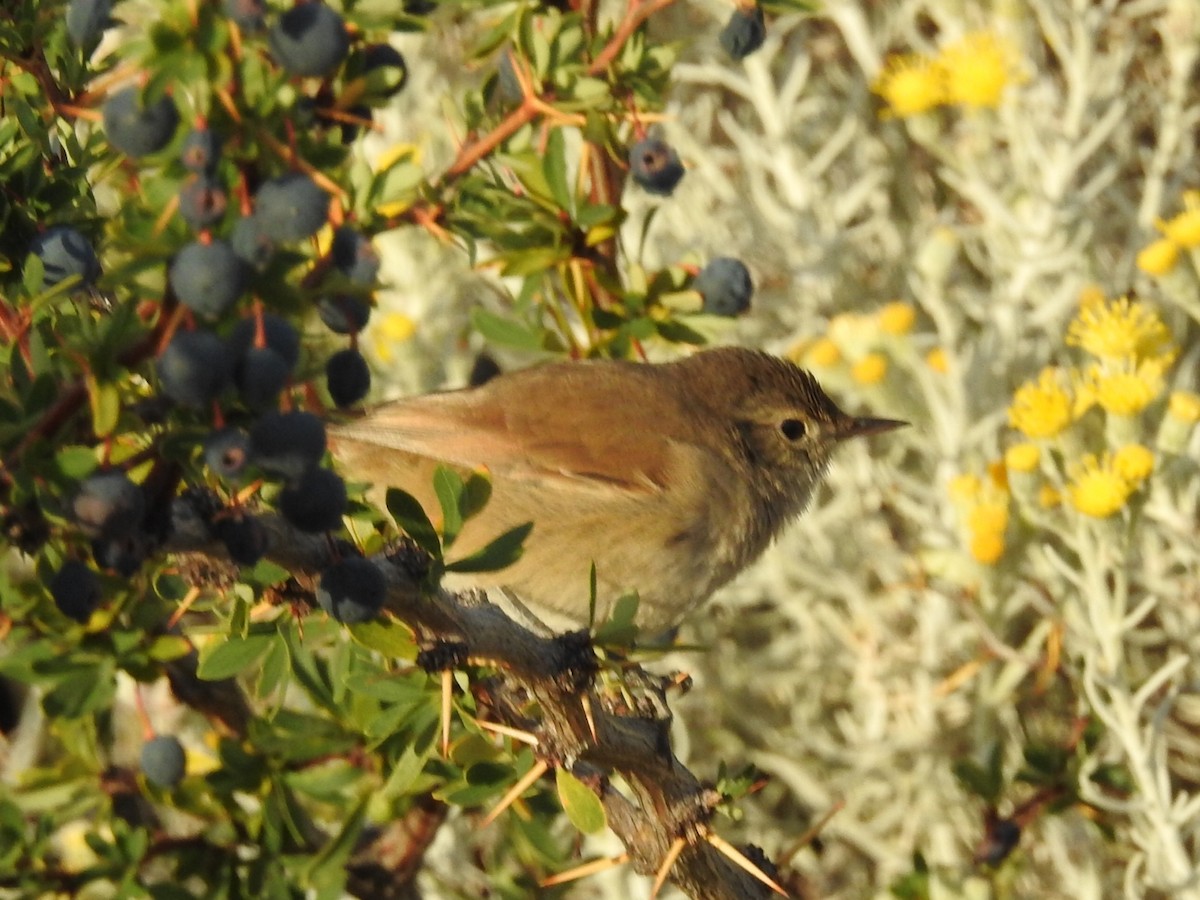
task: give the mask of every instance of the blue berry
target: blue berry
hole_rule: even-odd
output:
[[[270,180],[261,185],[255,197],[255,214],[264,233],[274,241],[283,242],[301,240],[314,234],[327,222],[330,196],[306,174],[294,172]]]
[[[280,511],[287,520],[299,530],[313,533],[333,530],[339,527],[347,505],[347,494],[344,481],[332,471],[322,468],[311,468],[300,476],[295,482],[286,486],[280,494],[278,503]]]
[[[629,152],[629,162],[631,177],[649,193],[664,196],[670,195],[683,177],[685,170],[675,150],[667,143],[659,139],[647,138],[637,142]]]
[[[109,471],[92,475],[85,479],[72,501],[73,516],[83,533],[90,537],[118,537],[132,533],[140,527],[145,511],[145,501],[141,488],[120,471]]]
[[[266,472],[294,480],[319,463],[326,449],[326,437],[325,426],[319,418],[309,413],[300,411],[282,412],[271,411],[264,414],[253,425],[250,432],[252,461]]]
[[[217,239],[206,243],[195,241],[187,245],[177,253],[169,268],[169,282],[179,300],[198,314],[211,318],[217,318],[236,302],[246,287],[246,266],[227,242]]]
[[[766,29],[762,9],[756,4],[748,8],[739,6],[733,12],[719,36],[719,45],[735,60],[740,61],[760,48],[765,40]]]
[[[359,350],[348,348],[331,355],[326,364],[327,386],[332,399],[339,408],[349,407],[365,397],[370,387],[371,381],[370,369]]]
[[[81,285],[88,288],[100,274],[100,266],[91,242],[74,228],[67,226],[56,226],[36,236],[29,250],[43,262],[43,287],[50,287],[72,276],[79,276]]]
[[[310,2],[291,7],[280,16],[270,31],[268,41],[276,60],[292,75],[321,77],[330,74],[341,64],[349,51],[349,37],[343,18],[331,8],[320,2]]]
[[[753,290],[753,286],[749,272],[742,262],[734,258],[719,257],[712,260],[697,276],[691,286],[703,296],[703,310],[709,314],[731,317],[741,314],[749,308]]]
[[[216,475],[228,480],[237,479],[242,475],[249,461],[251,452],[249,435],[241,429],[229,427],[214,432],[207,437],[203,445],[205,463]]]
[[[160,735],[145,743],[142,748],[140,756],[141,769],[147,780],[158,787],[167,789],[175,787],[182,779],[185,773],[186,759],[184,749],[176,737],[167,735]]]
[[[179,404],[196,408],[206,408],[224,389],[229,382],[233,366],[232,355],[224,342],[210,331],[178,331],[155,363],[161,392]]]
[[[368,621],[376,617],[382,607],[386,592],[386,581],[378,568],[368,560],[360,557],[353,557],[336,562],[322,573],[316,597],[320,607],[339,621],[350,624]]]
[[[105,131],[112,146],[131,157],[141,157],[161,150],[169,143],[179,123],[178,111],[172,99],[165,94],[149,105],[143,105],[140,90],[134,86],[128,86],[111,95],[103,106],[102,114]]]
[[[93,612],[100,604],[102,597],[101,587],[97,576],[90,568],[80,561],[71,559],[66,561],[53,577],[49,586],[51,594],[57,607],[63,614],[79,623],[87,623]]]

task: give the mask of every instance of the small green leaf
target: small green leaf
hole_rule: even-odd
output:
[[[475,553],[460,560],[447,564],[446,571],[470,573],[492,571],[502,569],[510,565],[520,557],[525,539],[533,528],[533,523],[529,522],[512,528]]]
[[[202,653],[197,672],[198,677],[205,680],[219,680],[231,677],[243,671],[259,659],[271,646],[272,636],[268,634],[252,634],[246,637],[231,637],[213,646]]]
[[[565,141],[561,127],[550,130],[546,143],[546,149],[542,161],[543,171],[554,201],[564,210],[573,215],[574,209],[574,197],[568,183]]]
[[[486,339],[495,344],[525,350],[543,350],[543,342],[541,334],[513,320],[505,318],[481,308],[477,307],[471,311],[471,318],[474,328]]]
[[[433,478],[433,486],[441,508],[443,518],[442,535],[443,548],[448,550],[461,531],[463,520],[460,510],[463,481],[457,472],[445,466],[437,466]]]
[[[463,486],[459,507],[462,518],[466,520],[475,516],[483,509],[491,498],[492,490],[491,478],[485,473],[481,472],[472,472]]]
[[[605,811],[599,797],[573,774],[564,768],[558,768],[556,772],[556,785],[561,804],[568,818],[579,831],[585,834],[593,834],[602,830],[606,825]]]
[[[442,550],[440,540],[436,530],[422,507],[415,497],[398,488],[389,488],[386,494],[386,506],[399,527],[415,541],[418,546],[435,557],[440,558]]]
[[[350,625],[348,629],[353,640],[367,648],[381,653],[391,659],[415,660],[417,653],[417,649],[412,632],[408,627],[389,619],[375,619],[367,622]]]
[[[121,407],[118,386],[112,382],[98,380],[89,374],[85,379],[92,418],[94,432],[97,436],[104,437],[109,435],[115,430],[118,423]]]

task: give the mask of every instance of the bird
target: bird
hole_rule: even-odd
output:
[[[847,415],[822,389],[813,375],[787,359],[747,348],[719,346],[662,364],[603,359],[558,361],[499,375],[477,387],[426,394],[385,403],[329,429],[331,451],[349,478],[409,492],[429,511],[439,509],[432,483],[437,466],[487,474],[493,489],[484,510],[466,522],[452,549],[464,557],[513,527],[533,523],[518,560],[498,571],[456,576],[455,587],[503,591],[554,630],[588,625],[592,611],[591,574],[594,564],[596,621],[607,616],[620,596],[638,592],[636,622],[642,630],[660,632],[673,627],[762,554],[774,538],[807,507],[836,447],[847,439],[883,433],[908,423],[897,420]]]

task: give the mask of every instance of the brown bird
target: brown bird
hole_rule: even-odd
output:
[[[785,525],[805,509],[836,445],[848,438],[884,432],[907,423],[844,415],[808,372],[785,360],[749,349],[718,347],[664,365],[602,360],[552,363],[497,377],[480,387],[413,397],[379,406],[358,419],[330,429],[333,452],[350,478],[401,488],[417,497],[428,511],[439,509],[431,483],[436,465],[488,472],[494,486],[486,509],[467,523],[453,548],[455,558],[480,548],[509,528],[532,521],[521,558],[504,570],[459,578],[456,586],[505,589],[556,627],[586,624],[589,610],[589,569],[596,565],[598,618],[606,615],[620,595],[636,590],[641,598],[636,622],[651,631],[669,628],[757,558]]]

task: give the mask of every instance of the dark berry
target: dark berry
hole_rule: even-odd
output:
[[[186,760],[184,750],[178,739],[169,735],[160,735],[143,744],[140,756],[140,766],[147,780],[158,787],[167,789],[175,787],[182,779],[185,773]]]
[[[324,468],[310,468],[294,482],[285,487],[280,493],[278,502],[279,510],[288,521],[299,530],[307,532],[320,532],[338,529],[347,504],[347,493],[343,480],[333,472]]]
[[[749,308],[753,290],[753,286],[749,272],[744,264],[739,260],[727,257],[718,257],[709,262],[694,280],[692,287],[703,296],[703,312],[723,316],[735,316],[744,312]]]
[[[675,150],[667,143],[659,139],[647,138],[637,142],[629,152],[629,165],[632,178],[649,193],[664,196],[670,195],[683,177],[685,170]]]
[[[337,352],[328,359],[326,366],[327,387],[332,398],[339,409],[353,405],[365,397],[370,387],[371,381],[370,369],[361,353],[357,349],[349,348]]]
[[[367,104],[357,104],[347,109],[339,110],[339,117],[329,119],[331,124],[336,124],[340,129],[340,140],[343,145],[350,145],[357,137],[361,128],[370,126],[373,120],[373,112]]]
[[[193,173],[212,175],[218,166],[221,154],[221,141],[218,134],[207,128],[195,128],[188,133],[183,142],[180,153],[180,160],[184,167]]]
[[[264,0],[225,0],[224,9],[226,16],[233,21],[243,30],[249,32],[257,32],[263,30],[267,8]]]
[[[326,449],[326,436],[325,427],[321,420],[313,414],[299,411],[283,412],[271,411],[262,415],[250,429],[251,460],[265,471],[289,479],[297,479],[319,463]]]
[[[233,226],[230,236],[230,243],[236,255],[251,268],[257,271],[262,271],[270,261],[274,253],[275,243],[264,231],[261,223],[257,217],[250,215],[238,219]]]
[[[72,502],[73,515],[82,532],[90,537],[117,537],[129,534],[138,529],[145,513],[145,501],[141,488],[120,471],[108,471],[89,476],[81,485]]]
[[[99,39],[105,29],[110,25],[111,0],[71,0],[66,11],[66,21],[67,33],[73,44],[89,50]]]
[[[380,258],[369,237],[350,227],[341,226],[334,233],[331,245],[331,255],[334,266],[355,284],[368,285],[375,283],[380,264]]]
[[[224,215],[227,205],[227,195],[220,183],[206,175],[195,175],[186,182],[180,192],[179,199],[180,212],[186,222],[195,230],[201,230],[211,227],[220,221]]]
[[[468,384],[473,387],[479,386],[488,382],[501,373],[501,368],[494,358],[486,353],[480,353],[474,361],[468,379]]]
[[[351,624],[369,621],[378,615],[386,595],[386,580],[378,567],[365,558],[351,557],[333,564],[322,573],[316,596],[320,607],[338,621]]]
[[[204,457],[206,465],[218,476],[228,480],[234,480],[241,476],[249,461],[251,452],[249,435],[241,429],[229,427],[211,433],[204,442]]]
[[[314,234],[327,222],[330,196],[306,174],[295,172],[266,181],[258,190],[255,200],[255,214],[264,233],[276,242],[299,241]],[[301,10],[307,7],[294,7]]]
[[[344,294],[322,298],[318,303],[318,313],[323,323],[331,330],[339,334],[357,333],[363,329],[370,318],[371,306],[368,299],[353,295]]]
[[[366,46],[362,51],[362,74],[368,78],[370,87],[375,88],[370,92],[386,97],[394,96],[402,89],[407,79],[407,67],[403,55],[389,43],[379,43]]]
[[[238,360],[235,370],[235,382],[241,398],[247,407],[257,410],[265,409],[275,404],[291,373],[291,369],[281,355],[269,347],[252,347]]]
[[[289,371],[295,367],[299,359],[300,345],[300,337],[295,327],[286,319],[271,313],[263,313],[262,318],[264,345],[279,354],[287,364]],[[236,357],[241,358],[251,347],[256,346],[257,319],[251,316],[239,320],[230,333],[229,344]]]
[[[766,33],[763,12],[757,4],[749,8],[738,6],[733,12],[719,36],[719,43],[732,59],[740,61],[760,48],[764,42]]]
[[[178,111],[171,97],[164,95],[148,105],[143,105],[140,90],[134,86],[128,86],[111,95],[103,106],[103,123],[110,145],[132,157],[140,157],[159,151],[169,143],[179,122]]]
[[[197,240],[182,248],[171,263],[169,271],[169,282],[179,300],[198,314],[211,318],[219,317],[242,295],[246,280],[246,266],[226,241],[216,239],[206,243]]]
[[[30,251],[42,261],[44,273],[43,278],[43,287],[52,286],[72,276],[79,276],[82,287],[90,286],[100,274],[100,266],[91,242],[75,229],[68,226],[56,226],[38,235],[31,244]]]
[[[71,559],[66,561],[50,581],[50,591],[56,605],[61,613],[79,623],[87,623],[95,609],[100,605],[102,594],[100,583],[95,573],[86,565],[80,561]]]
[[[268,546],[268,537],[266,529],[258,519],[249,514],[219,518],[213,525],[213,533],[224,545],[231,559],[240,565],[253,566],[264,556]]]
[[[94,560],[99,567],[107,571],[112,571],[123,577],[128,578],[136,574],[147,557],[149,552],[147,535],[139,533],[114,537],[101,537],[92,541],[91,548]]]
[[[325,76],[337,68],[346,56],[349,48],[349,36],[342,16],[321,2],[310,2],[291,7],[280,16],[270,31],[268,41],[275,58],[286,71],[295,76]]]
[[[233,357],[225,343],[212,332],[198,330],[177,332],[156,363],[161,392],[179,404],[196,408],[205,408],[217,397],[230,381],[233,369]]]

